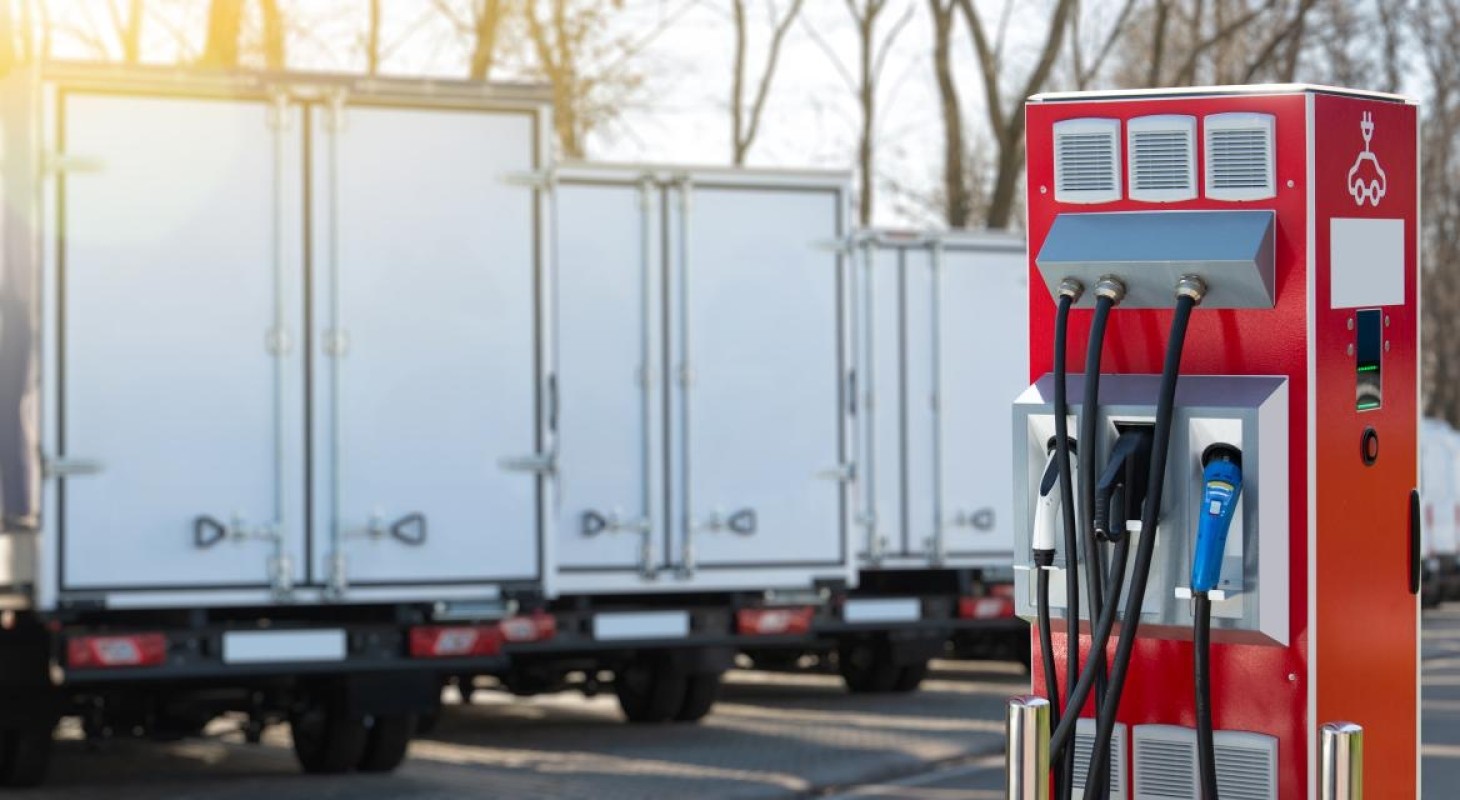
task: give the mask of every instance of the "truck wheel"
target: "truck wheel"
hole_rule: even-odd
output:
[[[41,724],[23,728],[0,731],[0,786],[17,788],[39,786],[46,778],[52,749],[53,735],[53,725]]]
[[[895,692],[906,693],[915,691],[926,677],[929,671],[929,662],[925,661],[900,667],[892,689]]]
[[[722,680],[721,673],[699,673],[688,676],[683,703],[674,717],[674,721],[687,722],[697,722],[710,712],[718,696]]]
[[[838,649],[838,667],[848,689],[854,693],[884,693],[893,691],[898,681],[900,670],[892,661],[889,649],[874,642],[863,641],[843,643]]]
[[[364,756],[369,732],[363,719],[352,719],[324,705],[315,705],[290,716],[290,723],[294,751],[303,771],[313,774],[338,774],[354,769]]]
[[[621,708],[629,721],[639,723],[662,723],[674,719],[684,705],[689,679],[688,674],[672,666],[666,657],[660,656],[640,656],[616,672],[614,684]]]
[[[375,716],[369,728],[363,752],[357,765],[360,772],[384,773],[393,771],[400,765],[406,756],[412,733],[416,726],[416,717],[406,714]]]

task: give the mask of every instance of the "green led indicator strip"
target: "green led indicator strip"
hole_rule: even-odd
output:
[[[1360,402],[1357,406],[1358,410],[1368,410],[1375,409],[1380,407],[1380,403],[1373,401],[1366,401],[1364,402]]]
[[[1378,365],[1366,365],[1357,367],[1357,372],[1363,372],[1378,371],[1379,369]]]

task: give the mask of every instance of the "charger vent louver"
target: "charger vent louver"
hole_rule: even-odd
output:
[[[1133,733],[1135,800],[1192,800],[1199,795],[1199,767],[1195,729],[1164,725],[1135,726]],[[1214,738],[1219,795],[1225,800],[1277,800],[1277,739],[1267,735],[1242,731],[1215,731]]]
[[[1270,114],[1228,113],[1206,116],[1204,120],[1206,151],[1206,196],[1212,199],[1234,201],[1267,199],[1275,196],[1274,135],[1274,119]]]
[[[1055,199],[1059,202],[1089,204],[1115,201],[1121,198],[1121,175],[1119,138],[1120,122],[1114,119],[1084,118],[1060,121],[1054,124]]]
[[[1195,731],[1189,728],[1161,725],[1135,726],[1133,738],[1135,786],[1135,800],[1191,800],[1197,797],[1197,760]]]
[[[1085,783],[1096,733],[1096,721],[1092,719],[1082,719],[1077,722],[1073,744],[1075,765],[1072,800],[1083,800]],[[1126,771],[1126,725],[1117,722],[1113,731],[1108,772],[1111,798],[1128,798]]]
[[[1134,118],[1127,123],[1130,197],[1135,200],[1154,202],[1174,202],[1196,198],[1195,140],[1196,122],[1194,117],[1183,115],[1157,115]]]
[[[1218,785],[1220,796],[1225,800],[1277,800],[1277,740],[1273,737],[1254,733],[1230,731],[1217,731],[1214,736]]]

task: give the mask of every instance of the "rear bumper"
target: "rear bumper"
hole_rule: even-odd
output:
[[[67,627],[56,633],[51,639],[51,661],[60,668],[61,687],[117,687],[125,684],[183,682],[226,685],[286,681],[322,676],[450,673],[462,671],[489,672],[503,668],[507,662],[505,654],[466,658],[412,658],[407,645],[409,625],[292,624],[270,629],[221,625],[178,628],[131,626],[125,628]],[[121,637],[141,631],[166,637],[166,653],[160,663],[143,666],[103,666],[78,669],[70,662],[68,649],[71,642],[93,636]],[[292,652],[288,633],[340,641],[339,649],[322,655],[317,648],[299,647],[300,652]],[[253,647],[246,653],[228,644],[241,634],[252,637]],[[287,634],[270,642],[269,634]]]

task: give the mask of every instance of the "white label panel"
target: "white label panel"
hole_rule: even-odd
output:
[[[918,621],[921,617],[921,601],[917,598],[892,598],[890,599],[850,599],[846,602],[843,613],[843,621],[850,623],[901,622]]]
[[[1405,232],[1403,219],[1333,218],[1330,225],[1331,308],[1368,307],[1403,304],[1405,300],[1404,276],[1405,272],[1404,253]]]
[[[616,640],[666,638],[685,638],[689,633],[689,612],[679,611],[603,613],[594,616],[594,638],[600,640]]]
[[[223,661],[228,664],[344,661],[346,654],[346,638],[344,630],[308,630],[303,631],[229,632],[223,636]]]

